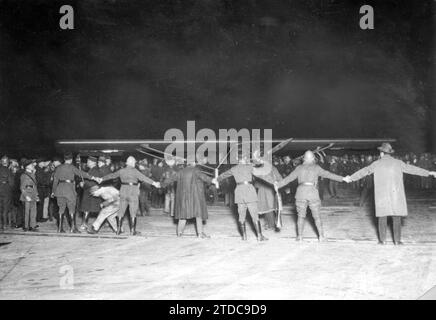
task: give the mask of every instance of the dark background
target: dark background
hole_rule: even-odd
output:
[[[395,0],[390,1],[276,0],[190,0],[130,1],[124,0],[40,1],[14,1],[0,1],[0,152],[15,155],[33,155],[53,152],[53,140],[64,138],[162,138],[167,129],[175,127],[185,130],[187,120],[197,120],[196,128],[273,128],[273,138],[370,138],[390,137],[399,139],[396,148],[415,152],[436,151],[436,113],[434,99],[434,1]],[[59,25],[59,7],[68,3],[75,8],[75,30],[60,30]],[[360,30],[359,25],[359,7],[364,4],[373,5],[375,13],[375,30]]]

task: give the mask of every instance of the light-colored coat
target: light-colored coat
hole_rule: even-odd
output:
[[[409,164],[407,164],[388,155],[384,155],[382,158],[365,167],[351,175],[351,180],[356,181],[370,174],[374,174],[374,187],[375,197],[376,217],[395,216],[407,216],[407,205],[403,180],[403,173],[422,176],[429,176],[429,171]]]

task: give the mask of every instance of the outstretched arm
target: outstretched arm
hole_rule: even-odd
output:
[[[426,177],[430,175],[434,175],[433,173],[429,171],[413,165],[407,164],[403,162],[402,161],[401,167],[403,172],[408,174],[422,176]]]
[[[118,172],[117,170],[116,172],[106,175],[100,179],[102,179],[102,181],[114,180],[113,179],[119,178],[120,174],[119,170]]]
[[[373,164],[370,165],[359,170],[350,176],[349,179],[351,181],[355,181],[359,180],[364,177],[368,175],[373,174],[374,170]]]
[[[210,177],[203,173],[204,172],[198,171],[197,173],[197,177],[202,181],[205,183],[210,184],[212,183],[213,178]]]
[[[155,181],[146,176],[137,170],[136,171],[136,177],[139,181],[144,182],[150,184],[155,184]]]
[[[298,176],[299,169],[298,167],[286,177],[282,180],[277,183],[277,188],[281,188],[291,182],[295,180]]]
[[[74,170],[73,168],[74,174],[77,176],[81,176],[79,177],[85,178],[89,180],[94,180],[94,177],[88,174],[87,172],[79,170],[77,167],[73,166]]]
[[[233,176],[232,169],[232,168],[228,170],[219,175],[217,179],[219,182],[223,180],[232,176]]]
[[[323,169],[320,166],[319,168],[319,177],[320,175],[323,179],[324,178],[336,181],[341,182],[343,181],[344,177],[335,174]]]

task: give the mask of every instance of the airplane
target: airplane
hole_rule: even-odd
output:
[[[199,141],[181,140],[171,141],[159,139],[80,139],[78,140],[59,140],[55,142],[55,146],[58,152],[62,153],[67,152],[79,153],[84,156],[89,155],[97,155],[104,154],[119,157],[146,152],[152,155],[163,155],[166,148],[169,144],[181,144],[194,143],[196,148],[207,141]],[[372,152],[384,142],[395,143],[397,139],[389,138],[355,139],[326,139],[287,138],[285,139],[278,139],[264,140],[271,143],[273,155],[298,155],[307,150],[312,150],[316,152],[324,152],[328,150],[334,152]],[[229,140],[225,141],[217,140],[211,140],[206,143],[227,143],[230,145],[233,143],[240,144],[240,141]]]

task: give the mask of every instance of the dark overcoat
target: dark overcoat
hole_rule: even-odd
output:
[[[201,217],[205,221],[208,217],[207,206],[206,201],[204,183],[212,183],[212,179],[203,173],[196,167],[187,167],[178,172],[176,177],[177,185],[175,201],[175,219],[189,219],[197,217]]]

